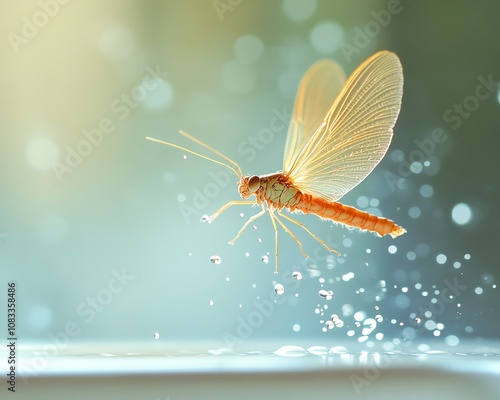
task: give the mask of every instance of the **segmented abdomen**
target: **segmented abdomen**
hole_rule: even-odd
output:
[[[388,219],[376,216],[349,206],[336,202],[331,202],[306,194],[302,194],[301,200],[292,211],[297,210],[307,214],[314,214],[322,218],[331,220],[338,223],[364,230],[369,230],[383,236],[387,234],[394,238],[403,234],[406,230]]]

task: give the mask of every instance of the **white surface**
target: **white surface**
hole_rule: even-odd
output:
[[[17,377],[16,399],[61,399],[170,399],[302,399],[310,397],[321,399],[432,399],[498,399],[500,391],[500,356],[496,346],[467,347],[442,349],[436,347],[425,352],[368,352],[360,348],[347,352],[346,347],[294,346],[275,347],[275,351],[249,351],[237,354],[227,350],[191,351],[162,351],[160,343],[141,353],[123,352],[124,345],[100,346],[97,353],[94,345],[65,349],[63,353],[55,357],[40,357],[40,349],[30,348],[18,360],[22,374]]]

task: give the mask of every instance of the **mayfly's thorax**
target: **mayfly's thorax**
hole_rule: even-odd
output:
[[[289,181],[288,177],[280,173],[271,174],[271,175],[260,176],[260,188],[255,194],[259,203],[265,202],[271,209],[279,209],[286,208],[293,211],[301,199],[302,193]]]

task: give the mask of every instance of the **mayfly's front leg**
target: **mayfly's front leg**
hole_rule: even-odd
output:
[[[232,206],[237,205],[251,205],[255,204],[255,201],[248,201],[240,200],[238,201],[230,201],[223,206],[216,212],[209,217],[209,221],[207,222],[212,222],[220,215]]]
[[[279,215],[302,228],[318,242],[324,246],[328,251],[336,253],[339,257],[341,255],[339,252],[329,247],[323,240],[319,238],[310,231],[309,229],[299,222],[284,214],[279,211],[278,212]]]
[[[234,244],[235,241],[239,238],[242,233],[249,225],[251,223],[255,220],[262,216],[266,211],[266,210],[264,207],[264,205],[262,205],[262,211],[249,218],[249,219],[243,226],[238,233],[235,238],[234,238],[228,243],[230,244]],[[249,202],[250,204],[254,204],[254,202]]]

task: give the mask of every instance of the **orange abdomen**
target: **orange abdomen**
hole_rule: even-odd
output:
[[[407,231],[396,224],[391,220],[373,215],[350,206],[344,205],[338,202],[330,202],[326,200],[314,197],[307,194],[302,194],[301,202],[294,208],[306,214],[314,214],[322,218],[331,220],[338,223],[364,230],[369,230],[383,236],[387,234],[394,238],[403,234]]]

